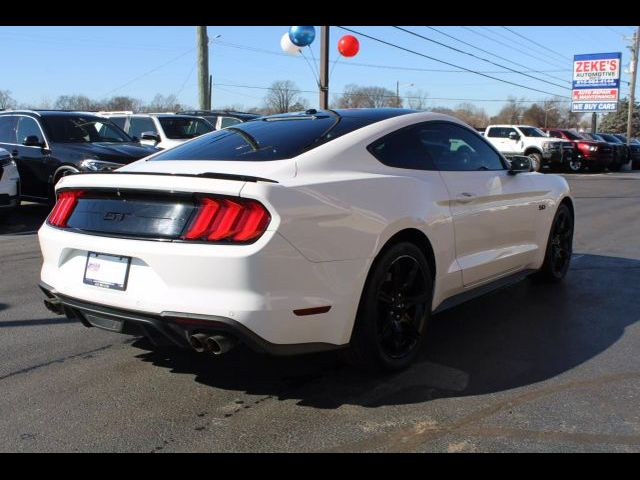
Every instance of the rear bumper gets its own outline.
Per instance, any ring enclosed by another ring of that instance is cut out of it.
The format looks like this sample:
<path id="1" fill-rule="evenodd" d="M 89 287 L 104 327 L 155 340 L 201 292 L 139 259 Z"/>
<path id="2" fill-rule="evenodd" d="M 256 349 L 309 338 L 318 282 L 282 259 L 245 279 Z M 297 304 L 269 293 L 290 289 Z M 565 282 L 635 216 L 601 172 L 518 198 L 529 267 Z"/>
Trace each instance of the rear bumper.
<path id="1" fill-rule="evenodd" d="M 237 321 L 225 317 L 201 315 L 177 312 L 163 312 L 157 314 L 121 309 L 84 301 L 63 295 L 47 284 L 40 282 L 39 286 L 46 296 L 49 308 L 56 307 L 68 318 L 77 320 L 87 327 L 94 327 L 86 317 L 93 316 L 123 322 L 121 333 L 148 336 L 158 342 L 171 344 L 183 348 L 190 348 L 188 337 L 196 333 L 223 334 L 234 338 L 245 344 L 254 351 L 274 355 L 293 355 L 339 349 L 340 346 L 326 343 L 276 344 L 267 341 Z"/>
<path id="2" fill-rule="evenodd" d="M 370 260 L 357 260 L 322 262 L 310 262 L 277 232 L 269 231 L 254 244 L 239 246 L 177 243 L 105 237 L 71 232 L 53 228 L 45 225 L 38 231 L 43 258 L 41 278 L 48 291 L 70 307 L 80 310 L 82 305 L 111 309 L 114 315 L 128 315 L 134 317 L 130 321 L 158 327 L 160 331 L 167 332 L 163 322 L 168 318 L 189 318 L 215 322 L 215 328 L 232 325 L 250 332 L 267 345 L 264 351 L 291 350 L 298 352 L 301 344 L 330 344 L 335 347 L 348 344 L 360 297 Z M 132 257 L 126 290 L 113 290 L 85 284 L 83 280 L 88 251 Z M 296 311 L 330 305 L 328 312 L 300 316 Z M 317 345 L 311 345 L 310 350 L 318 350 Z"/>

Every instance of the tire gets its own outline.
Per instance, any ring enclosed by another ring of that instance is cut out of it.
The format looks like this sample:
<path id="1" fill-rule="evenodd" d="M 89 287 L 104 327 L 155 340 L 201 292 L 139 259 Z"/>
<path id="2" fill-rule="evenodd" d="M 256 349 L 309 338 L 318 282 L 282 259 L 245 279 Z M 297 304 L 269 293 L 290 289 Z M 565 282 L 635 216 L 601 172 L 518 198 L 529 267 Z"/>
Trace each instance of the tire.
<path id="1" fill-rule="evenodd" d="M 540 270 L 534 275 L 534 279 L 546 283 L 557 283 L 563 280 L 569 268 L 572 252 L 572 246 L 574 227 L 574 217 L 569 207 L 563 203 L 558 207 L 552 223 L 545 252 L 545 256 L 543 264 Z"/>
<path id="2" fill-rule="evenodd" d="M 433 291 L 433 282 L 430 269 L 424 254 L 415 244 L 408 242 L 401 242 L 391 246 L 377 258 L 372 266 L 363 291 L 346 359 L 356 367 L 371 371 L 396 371 L 408 367 L 415 359 L 425 338 L 426 325 L 430 316 Z"/>
<path id="3" fill-rule="evenodd" d="M 566 171 L 570 173 L 578 173 L 583 171 L 584 170 L 584 166 L 582 160 L 578 158 L 579 159 L 573 159 L 566 164 Z"/>
<path id="4" fill-rule="evenodd" d="M 538 172 L 542 171 L 542 155 L 534 152 L 527 155 L 528 157 L 532 159 L 533 163 L 533 171 Z"/>

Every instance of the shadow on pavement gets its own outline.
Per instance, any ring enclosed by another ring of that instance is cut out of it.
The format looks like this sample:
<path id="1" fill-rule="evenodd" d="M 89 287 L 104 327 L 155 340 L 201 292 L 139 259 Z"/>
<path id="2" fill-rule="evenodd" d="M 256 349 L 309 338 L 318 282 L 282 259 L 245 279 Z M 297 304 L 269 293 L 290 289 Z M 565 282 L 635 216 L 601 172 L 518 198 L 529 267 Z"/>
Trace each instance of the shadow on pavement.
<path id="1" fill-rule="evenodd" d="M 170 350 L 149 351 L 138 355 L 141 359 L 177 373 L 194 375 L 197 382 L 217 388 L 277 398 L 298 400 L 298 404 L 322 408 L 336 408 L 346 403 L 370 407 L 418 403 L 441 397 L 474 395 L 497 392 L 528 385 L 555 377 L 587 361 L 606 350 L 623 335 L 625 328 L 640 319 L 640 298 L 637 294 L 637 286 L 640 282 L 640 261 L 592 255 L 575 255 L 571 270 L 563 283 L 556 285 L 542 285 L 526 280 L 440 314 L 434 317 L 421 359 L 405 372 L 374 376 L 361 373 L 345 365 L 336 352 L 293 357 L 273 357 L 255 354 L 240 346 L 223 357 L 202 356 L 188 351 Z M 147 350 L 147 342 L 139 339 L 133 346 Z"/>
<path id="2" fill-rule="evenodd" d="M 51 208 L 46 205 L 32 203 L 28 203 L 22 205 L 4 217 L 0 219 L 0 235 L 17 235 L 32 234 L 36 232 L 45 220 Z"/>

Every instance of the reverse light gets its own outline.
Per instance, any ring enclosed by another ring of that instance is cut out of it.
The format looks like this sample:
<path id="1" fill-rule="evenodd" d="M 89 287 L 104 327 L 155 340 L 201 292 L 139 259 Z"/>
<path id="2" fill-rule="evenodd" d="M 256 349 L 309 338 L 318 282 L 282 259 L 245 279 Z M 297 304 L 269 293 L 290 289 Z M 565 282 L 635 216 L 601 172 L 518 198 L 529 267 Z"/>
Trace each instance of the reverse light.
<path id="1" fill-rule="evenodd" d="M 46 219 L 48 224 L 56 227 L 63 228 L 67 228 L 67 223 L 77 204 L 78 198 L 80 198 L 85 192 L 81 190 L 67 190 L 58 192 L 57 201 L 48 218 Z"/>
<path id="2" fill-rule="evenodd" d="M 186 232 L 182 237 L 185 240 L 214 241 L 247 242 L 257 239 L 264 233 L 271 219 L 270 215 L 264 206 L 259 202 L 254 200 L 237 198 L 221 198 L 203 197 L 198 199 L 197 213 L 189 225 Z"/>

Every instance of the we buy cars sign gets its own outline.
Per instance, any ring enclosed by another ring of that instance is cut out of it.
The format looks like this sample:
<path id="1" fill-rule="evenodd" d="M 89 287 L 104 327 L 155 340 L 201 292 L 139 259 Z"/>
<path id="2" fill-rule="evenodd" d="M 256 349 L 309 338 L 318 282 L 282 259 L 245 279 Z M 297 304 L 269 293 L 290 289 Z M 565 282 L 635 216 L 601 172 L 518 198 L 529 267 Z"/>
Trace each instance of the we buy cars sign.
<path id="1" fill-rule="evenodd" d="M 575 55 L 573 64 L 572 107 L 572 112 L 612 112 L 617 111 L 619 92 L 621 61 L 621 52 L 609 53 Z"/>

